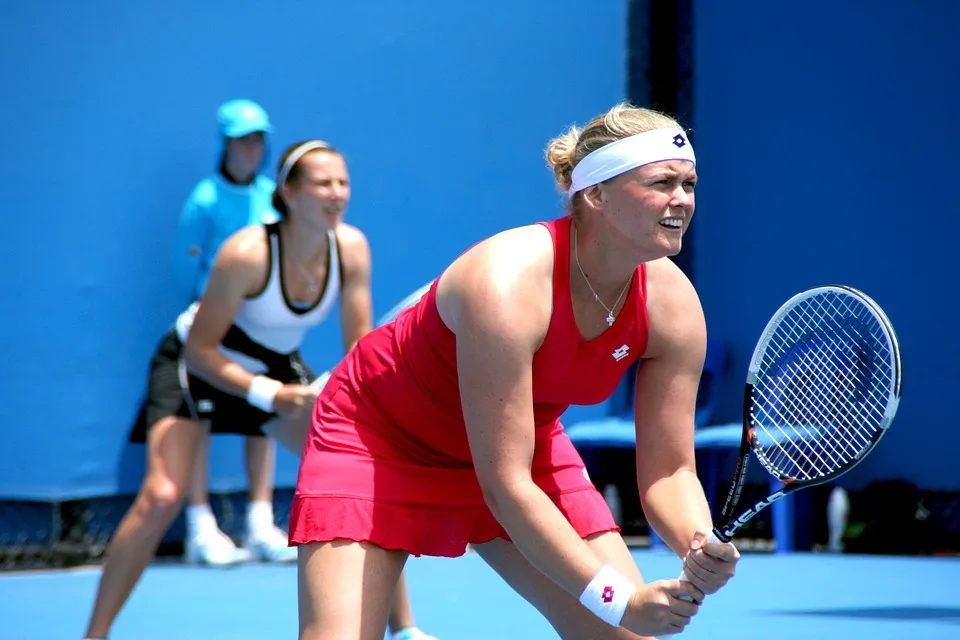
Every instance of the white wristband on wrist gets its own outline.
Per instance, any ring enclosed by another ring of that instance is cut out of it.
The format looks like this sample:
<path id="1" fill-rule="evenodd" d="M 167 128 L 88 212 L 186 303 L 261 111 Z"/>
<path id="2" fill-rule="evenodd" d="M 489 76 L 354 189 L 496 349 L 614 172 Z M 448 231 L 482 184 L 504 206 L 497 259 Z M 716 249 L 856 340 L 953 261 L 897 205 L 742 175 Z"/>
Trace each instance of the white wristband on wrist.
<path id="1" fill-rule="evenodd" d="M 619 626 L 628 605 L 631 596 L 635 589 L 635 585 L 610 565 L 604 565 L 587 586 L 578 600 L 590 611 L 605 622 L 613 626 Z"/>
<path id="2" fill-rule="evenodd" d="M 273 403 L 277 394 L 283 386 L 283 383 L 262 375 L 257 375 L 252 380 L 246 395 L 246 399 L 249 404 L 262 410 L 268 413 L 273 413 Z"/>

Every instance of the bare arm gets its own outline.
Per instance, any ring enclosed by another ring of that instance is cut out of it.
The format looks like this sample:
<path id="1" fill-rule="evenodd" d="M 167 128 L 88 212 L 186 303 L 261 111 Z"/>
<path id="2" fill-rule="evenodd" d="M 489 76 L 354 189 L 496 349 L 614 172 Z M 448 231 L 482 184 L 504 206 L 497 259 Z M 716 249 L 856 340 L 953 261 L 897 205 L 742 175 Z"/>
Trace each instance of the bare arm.
<path id="1" fill-rule="evenodd" d="M 261 289 L 266 279 L 268 258 L 264 227 L 257 226 L 244 229 L 230 237 L 219 252 L 205 292 L 202 298 L 185 346 L 185 358 L 191 372 L 218 388 L 241 397 L 245 395 L 254 375 L 224 355 L 219 348 L 245 298 Z"/>
<path id="2" fill-rule="evenodd" d="M 638 373 L 636 387 L 637 479 L 642 506 L 653 527 L 675 553 L 682 557 L 687 553 L 696 531 L 710 532 L 712 524 L 709 508 L 696 473 L 694 451 L 694 421 L 696 397 L 706 349 L 706 331 L 703 312 L 695 290 L 679 269 L 666 259 L 649 265 L 648 309 L 650 328 L 648 346 Z"/>
<path id="3" fill-rule="evenodd" d="M 344 270 L 340 305 L 341 327 L 345 352 L 349 352 L 356 344 L 359 339 L 373 328 L 371 282 L 371 257 L 368 241 L 360 229 L 342 223 L 338 229 L 338 236 L 342 252 L 341 257 Z"/>
<path id="4" fill-rule="evenodd" d="M 532 385 L 532 359 L 548 329 L 552 302 L 552 252 L 547 248 L 547 258 L 531 256 L 541 250 L 544 238 L 539 238 L 533 251 L 529 235 L 523 235 L 520 244 L 510 241 L 493 242 L 494 248 L 479 247 L 468 254 L 469 259 L 446 274 L 455 284 L 441 283 L 438 295 L 456 299 L 450 305 L 457 335 L 457 360 L 462 406 L 476 472 L 488 506 L 523 555 L 546 576 L 577 598 L 603 564 L 591 551 L 548 496 L 533 481 L 531 468 L 535 443 Z"/>

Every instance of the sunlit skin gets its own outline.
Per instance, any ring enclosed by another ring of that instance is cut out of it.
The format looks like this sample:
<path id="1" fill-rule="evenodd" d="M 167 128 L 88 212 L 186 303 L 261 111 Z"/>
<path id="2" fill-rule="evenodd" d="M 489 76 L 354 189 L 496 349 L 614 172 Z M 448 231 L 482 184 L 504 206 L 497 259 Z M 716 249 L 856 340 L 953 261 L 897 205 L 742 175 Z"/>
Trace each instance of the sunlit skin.
<path id="1" fill-rule="evenodd" d="M 582 213 L 576 221 L 581 230 L 579 252 L 581 264 L 591 283 L 601 298 L 612 302 L 639 264 L 675 255 L 681 250 L 683 235 L 689 227 L 695 208 L 695 187 L 698 179 L 694 163 L 684 160 L 667 160 L 642 166 L 584 190 L 580 193 Z M 670 220 L 679 220 L 681 224 L 676 228 L 667 226 Z M 589 244 L 582 240 L 585 236 L 592 239 Z"/>
<path id="2" fill-rule="evenodd" d="M 314 151 L 306 154 L 297 162 L 298 174 L 296 180 L 287 182 L 282 188 L 283 198 L 297 218 L 297 225 L 312 226 L 325 232 L 335 228 L 342 220 L 351 194 L 350 177 L 344 159 L 340 154 L 322 151 Z"/>

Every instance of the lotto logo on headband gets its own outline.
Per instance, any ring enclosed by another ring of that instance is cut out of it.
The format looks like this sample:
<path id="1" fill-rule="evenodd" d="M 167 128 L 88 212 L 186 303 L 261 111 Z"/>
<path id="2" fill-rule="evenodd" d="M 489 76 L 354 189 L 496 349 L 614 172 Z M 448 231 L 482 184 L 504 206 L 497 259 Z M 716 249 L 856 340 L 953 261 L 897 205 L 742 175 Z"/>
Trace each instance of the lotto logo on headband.
<path id="1" fill-rule="evenodd" d="M 638 167 L 656 162 L 670 160 L 686 160 L 696 164 L 695 154 L 683 131 L 675 128 L 663 128 L 649 131 L 618 140 L 602 147 L 588 154 L 573 169 L 568 195 L 571 196 L 580 191 Z"/>

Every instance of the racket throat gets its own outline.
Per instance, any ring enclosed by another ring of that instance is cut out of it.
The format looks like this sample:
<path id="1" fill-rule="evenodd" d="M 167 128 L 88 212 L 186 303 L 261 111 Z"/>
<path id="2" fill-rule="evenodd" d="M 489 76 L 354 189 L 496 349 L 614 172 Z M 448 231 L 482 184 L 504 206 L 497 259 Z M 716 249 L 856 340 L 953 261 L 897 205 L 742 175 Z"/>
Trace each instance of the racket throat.
<path id="1" fill-rule="evenodd" d="M 718 527 L 715 531 L 718 537 L 725 541 L 729 541 L 742 526 L 762 510 L 786 495 L 788 492 L 785 487 L 771 494 L 766 498 L 757 502 L 754 506 L 744 512 L 728 525 L 724 527 Z"/>

